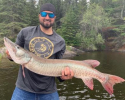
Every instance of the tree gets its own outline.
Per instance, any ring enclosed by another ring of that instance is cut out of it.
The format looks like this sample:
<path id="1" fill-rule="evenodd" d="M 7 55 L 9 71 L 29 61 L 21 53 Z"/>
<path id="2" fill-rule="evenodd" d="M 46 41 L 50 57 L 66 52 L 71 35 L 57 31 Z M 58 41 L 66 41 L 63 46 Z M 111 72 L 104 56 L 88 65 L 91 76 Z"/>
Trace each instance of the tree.
<path id="1" fill-rule="evenodd" d="M 35 3 L 35 0 L 29 0 L 29 2 L 27 2 L 27 7 L 26 5 L 25 11 L 22 12 L 25 12 L 26 16 L 25 17 L 25 21 L 28 25 L 29 26 L 33 26 L 38 25 L 38 19 L 39 9 L 38 5 L 35 5 L 36 1 Z"/>
<path id="2" fill-rule="evenodd" d="M 12 39 L 16 39 L 14 38 L 16 37 L 18 32 L 24 27 L 28 26 L 37 25 L 38 23 L 38 9 L 34 4 L 34 0 L 29 1 L 31 2 L 26 2 L 26 0 L 2 0 L 0 3 L 0 29 L 1 27 L 0 33 L 1 39 L 4 36 L 6 36 Z M 4 39 L 0 40 L 3 41 L 3 40 Z"/>
<path id="3" fill-rule="evenodd" d="M 101 34 L 100 35 L 99 30 L 103 29 L 101 28 L 109 25 L 110 25 L 110 21 L 109 18 L 103 9 L 103 8 L 94 3 L 95 4 L 91 4 L 84 15 L 83 14 L 83 18 L 81 22 L 80 21 L 81 27 L 81 32 L 78 36 L 79 38 L 82 37 L 84 38 L 80 39 L 81 40 L 81 44 L 84 49 L 87 48 L 87 50 L 97 50 L 98 45 L 103 44 L 104 42 L 104 41 Z"/>
<path id="4" fill-rule="evenodd" d="M 66 14 L 64 18 L 62 18 L 62 23 L 61 27 L 56 31 L 61 34 L 65 40 L 67 45 L 78 46 L 78 43 L 79 45 L 77 38 L 76 40 L 76 35 L 79 31 L 80 26 L 79 25 L 79 15 L 78 8 L 72 7 L 70 7 L 70 8 Z"/>
<path id="5" fill-rule="evenodd" d="M 10 38 L 14 38 L 17 34 L 21 28 L 26 26 L 26 23 L 23 23 L 23 21 L 22 12 L 21 12 L 24 7 L 24 6 L 26 3 L 26 1 L 24 0 L 1 0 L 0 7 L 0 17 L 1 15 L 0 20 L 0 29 L 1 27 L 0 34 L 1 38 L 4 36 L 8 36 Z M 0 40 L 0 41 L 4 41 L 2 40 L 4 39 Z"/>

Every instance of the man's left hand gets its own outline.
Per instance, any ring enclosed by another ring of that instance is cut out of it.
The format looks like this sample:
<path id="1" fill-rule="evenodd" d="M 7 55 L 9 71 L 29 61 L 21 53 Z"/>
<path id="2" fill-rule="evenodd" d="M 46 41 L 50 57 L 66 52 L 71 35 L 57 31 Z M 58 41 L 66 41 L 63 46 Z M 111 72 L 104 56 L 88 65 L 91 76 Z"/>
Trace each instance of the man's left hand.
<path id="1" fill-rule="evenodd" d="M 63 81 L 64 80 L 72 79 L 74 75 L 74 73 L 69 67 L 65 67 L 65 68 L 62 72 L 62 76 L 60 77 Z"/>

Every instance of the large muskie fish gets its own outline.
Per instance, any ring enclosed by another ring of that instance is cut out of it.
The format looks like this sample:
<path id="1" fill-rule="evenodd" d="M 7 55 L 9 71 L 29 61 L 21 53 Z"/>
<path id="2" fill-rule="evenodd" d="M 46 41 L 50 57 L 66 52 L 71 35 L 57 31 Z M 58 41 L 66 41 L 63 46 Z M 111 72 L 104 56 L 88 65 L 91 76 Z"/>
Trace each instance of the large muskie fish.
<path id="1" fill-rule="evenodd" d="M 85 84 L 86 85 L 92 90 L 93 90 L 93 78 L 96 79 L 101 82 L 102 85 L 109 94 L 113 94 L 113 88 L 114 84 L 123 82 L 125 81 L 124 79 L 117 76 L 103 73 L 100 72 L 93 68 L 95 67 L 89 64 L 85 63 L 85 61 L 68 60 L 62 59 L 46 59 L 38 57 L 34 54 L 26 50 L 25 50 L 7 38 L 4 38 L 4 43 L 11 57 L 15 63 L 20 64 L 24 66 L 31 71 L 35 72 L 35 73 L 48 76 L 52 76 L 57 77 L 61 76 L 61 73 L 64 68 L 68 66 L 74 73 L 74 77 L 79 78 L 81 78 Z"/>

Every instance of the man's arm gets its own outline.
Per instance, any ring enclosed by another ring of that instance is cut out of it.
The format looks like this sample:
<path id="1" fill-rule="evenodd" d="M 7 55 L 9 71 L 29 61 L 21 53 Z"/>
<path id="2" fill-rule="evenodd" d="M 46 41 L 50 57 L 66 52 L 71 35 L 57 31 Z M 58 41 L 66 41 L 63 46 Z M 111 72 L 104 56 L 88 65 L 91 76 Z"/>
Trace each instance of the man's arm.
<path id="1" fill-rule="evenodd" d="M 62 72 L 62 76 L 57 78 L 59 79 L 60 83 L 61 82 L 65 80 L 72 79 L 74 75 L 74 72 L 67 66 Z M 65 45 L 62 50 L 56 54 L 56 59 L 61 59 L 62 58 L 66 48 Z"/>

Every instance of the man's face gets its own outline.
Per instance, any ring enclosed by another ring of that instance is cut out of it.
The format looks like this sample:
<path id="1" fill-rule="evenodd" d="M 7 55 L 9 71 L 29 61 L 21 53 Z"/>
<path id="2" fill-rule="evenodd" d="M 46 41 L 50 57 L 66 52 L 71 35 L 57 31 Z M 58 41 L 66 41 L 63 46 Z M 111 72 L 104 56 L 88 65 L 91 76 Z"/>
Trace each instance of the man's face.
<path id="1" fill-rule="evenodd" d="M 42 27 L 44 27 L 44 28 L 48 29 L 53 26 L 54 22 L 55 22 L 55 18 L 56 18 L 56 16 L 53 17 L 53 12 L 50 11 L 44 11 L 43 14 L 42 14 L 41 13 L 39 14 L 39 21 Z M 52 18 L 51 18 L 52 15 Z M 42 16 L 42 15 L 44 15 Z M 47 15 L 46 15 L 47 14 Z"/>

